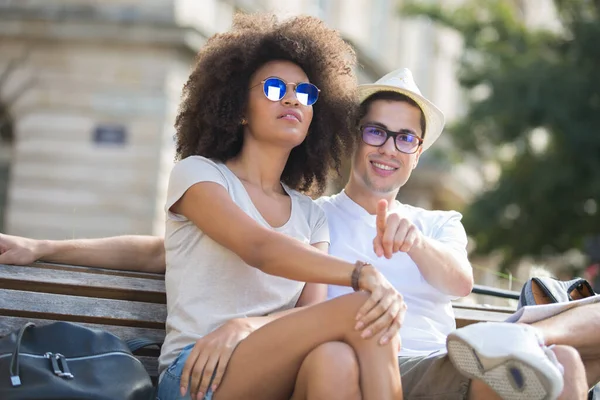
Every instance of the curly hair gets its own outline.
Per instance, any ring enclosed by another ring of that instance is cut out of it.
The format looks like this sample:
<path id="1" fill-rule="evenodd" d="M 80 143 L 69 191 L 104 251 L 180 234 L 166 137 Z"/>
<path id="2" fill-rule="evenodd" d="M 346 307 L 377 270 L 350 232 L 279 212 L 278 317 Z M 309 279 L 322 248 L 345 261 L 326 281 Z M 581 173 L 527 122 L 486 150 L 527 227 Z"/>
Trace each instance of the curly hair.
<path id="1" fill-rule="evenodd" d="M 198 155 L 224 162 L 238 155 L 243 145 L 243 128 L 240 122 L 247 103 L 249 86 L 251 77 L 259 67 L 272 60 L 287 60 L 301 67 L 311 82 L 321 89 L 319 100 L 313 107 L 313 118 L 305 141 L 292 150 L 280 180 L 293 189 L 319 194 L 324 191 L 329 173 L 333 168 L 339 173 L 342 159 L 348 155 L 355 143 L 354 124 L 357 113 L 356 79 L 353 70 L 356 60 L 354 51 L 340 36 L 337 32 L 326 27 L 322 21 L 314 17 L 300 16 L 281 22 L 272 14 L 237 14 L 234 18 L 233 28 L 228 32 L 215 35 L 208 40 L 197 56 L 194 68 L 183 89 L 182 100 L 175 123 L 176 133 L 176 158 L 181 159 L 194 155 Z"/>

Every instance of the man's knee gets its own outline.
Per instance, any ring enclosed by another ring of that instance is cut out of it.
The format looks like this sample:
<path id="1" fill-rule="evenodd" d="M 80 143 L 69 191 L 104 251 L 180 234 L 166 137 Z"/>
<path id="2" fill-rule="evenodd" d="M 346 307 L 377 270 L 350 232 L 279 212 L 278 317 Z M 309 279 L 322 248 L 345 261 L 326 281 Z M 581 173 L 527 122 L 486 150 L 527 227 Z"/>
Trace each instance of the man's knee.
<path id="1" fill-rule="evenodd" d="M 303 368 L 308 368 L 310 377 L 309 390 L 312 398 L 321 398 L 325 399 L 332 398 L 346 399 L 360 398 L 359 375 L 359 367 L 356 355 L 351 346 L 341 342 L 329 342 L 321 345 L 311 351 L 304 361 Z"/>
<path id="2" fill-rule="evenodd" d="M 581 399 L 586 398 L 587 389 L 588 389 L 585 367 L 578 351 L 571 346 L 557 345 L 552 348 L 552 350 L 556 356 L 557 359 L 564 368 L 564 389 L 559 399 Z"/>

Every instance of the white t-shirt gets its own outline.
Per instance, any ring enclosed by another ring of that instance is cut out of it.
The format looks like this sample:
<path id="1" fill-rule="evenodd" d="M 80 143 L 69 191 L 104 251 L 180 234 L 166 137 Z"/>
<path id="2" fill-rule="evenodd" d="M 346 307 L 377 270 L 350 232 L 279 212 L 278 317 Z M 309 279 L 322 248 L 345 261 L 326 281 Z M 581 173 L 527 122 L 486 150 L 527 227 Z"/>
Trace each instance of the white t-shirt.
<path id="1" fill-rule="evenodd" d="M 363 260 L 370 263 L 378 269 L 403 296 L 408 308 L 400 333 L 402 341 L 401 356 L 420 356 L 444 349 L 446 336 L 455 329 L 455 321 L 451 303 L 452 298 L 433 287 L 425 280 L 417 266 L 406 253 L 398 252 L 389 260 L 384 257 L 378 258 L 373 250 L 373 240 L 376 235 L 376 216 L 370 214 L 363 208 L 352 200 L 343 191 L 337 195 L 320 198 L 317 202 L 323 209 L 327 216 L 331 238 L 330 254 L 349 261 Z M 470 268 L 466 250 L 467 237 L 461 222 L 462 215 L 453 211 L 431 211 L 398 203 L 396 209 L 419 228 L 424 235 L 445 244 L 455 251 L 456 256 Z M 352 288 L 339 286 L 329 286 L 327 297 L 331 298 L 352 292 Z"/>
<path id="2" fill-rule="evenodd" d="M 166 207 L 166 230 L 165 234 L 167 307 L 166 336 L 159 360 L 160 373 L 169 366 L 184 347 L 211 332 L 230 319 L 244 317 L 262 316 L 294 307 L 304 287 L 304 283 L 270 275 L 248 265 L 234 253 L 214 241 L 200 230 L 195 224 L 183 216 L 169 211 L 191 186 L 200 182 L 215 182 L 226 189 L 234 202 L 245 212 L 260 224 L 309 244 L 329 241 L 329 232 L 324 212 L 308 197 L 283 185 L 291 200 L 291 216 L 283 226 L 276 228 L 270 226 L 255 207 L 241 181 L 224 165 L 199 156 L 192 156 L 177 163 L 172 170 L 169 182 Z M 233 225 L 228 229 L 237 229 Z"/>

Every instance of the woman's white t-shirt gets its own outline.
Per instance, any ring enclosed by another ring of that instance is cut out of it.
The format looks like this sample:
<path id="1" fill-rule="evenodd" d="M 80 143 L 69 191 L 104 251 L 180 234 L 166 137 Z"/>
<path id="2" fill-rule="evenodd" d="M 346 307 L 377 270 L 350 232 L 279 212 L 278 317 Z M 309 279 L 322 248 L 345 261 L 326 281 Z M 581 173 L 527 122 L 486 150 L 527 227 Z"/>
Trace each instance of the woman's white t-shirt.
<path id="1" fill-rule="evenodd" d="M 216 329 L 228 320 L 243 317 L 262 316 L 294 307 L 304 287 L 304 283 L 270 275 L 248 265 L 234 253 L 211 239 L 192 222 L 183 216 L 169 211 L 191 186 L 200 182 L 213 182 L 225 187 L 233 201 L 247 214 L 260 224 L 309 244 L 329 241 L 328 225 L 323 210 L 308 197 L 283 185 L 291 200 L 291 217 L 282 227 L 273 228 L 267 223 L 252 202 L 242 183 L 224 164 L 199 156 L 191 156 L 177 163 L 172 170 L 169 182 L 166 207 L 166 230 L 165 235 L 166 269 L 165 279 L 167 298 L 166 336 L 159 360 L 160 373 L 169 366 L 183 348 Z M 236 225 L 227 227 L 232 230 L 236 229 Z"/>

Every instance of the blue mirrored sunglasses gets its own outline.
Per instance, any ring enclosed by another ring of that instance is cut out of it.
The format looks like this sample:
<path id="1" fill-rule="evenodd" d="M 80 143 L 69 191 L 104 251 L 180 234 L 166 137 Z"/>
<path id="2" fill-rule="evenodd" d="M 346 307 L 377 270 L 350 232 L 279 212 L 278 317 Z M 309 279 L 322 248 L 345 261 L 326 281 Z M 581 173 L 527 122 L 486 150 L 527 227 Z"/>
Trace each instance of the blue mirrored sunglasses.
<path id="1" fill-rule="evenodd" d="M 285 83 L 282 79 L 275 77 L 269 77 L 251 88 L 251 89 L 261 84 L 263 85 L 263 92 L 268 99 L 272 101 L 280 101 L 286 94 L 288 85 L 293 85 L 295 94 L 296 97 L 301 104 L 308 106 L 315 104 L 318 99 L 320 90 L 314 84 L 306 82 L 296 83 Z"/>

